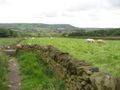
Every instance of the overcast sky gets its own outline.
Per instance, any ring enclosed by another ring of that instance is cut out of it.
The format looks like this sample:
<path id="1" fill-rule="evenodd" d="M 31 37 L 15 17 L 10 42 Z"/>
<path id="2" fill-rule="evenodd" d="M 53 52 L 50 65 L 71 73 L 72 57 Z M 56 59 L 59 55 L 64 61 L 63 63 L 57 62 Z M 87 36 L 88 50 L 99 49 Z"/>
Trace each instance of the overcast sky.
<path id="1" fill-rule="evenodd" d="M 80 27 L 120 27 L 120 0 L 0 0 L 0 23 L 50 23 L 59 24 L 57 23 L 69 24 Z"/>

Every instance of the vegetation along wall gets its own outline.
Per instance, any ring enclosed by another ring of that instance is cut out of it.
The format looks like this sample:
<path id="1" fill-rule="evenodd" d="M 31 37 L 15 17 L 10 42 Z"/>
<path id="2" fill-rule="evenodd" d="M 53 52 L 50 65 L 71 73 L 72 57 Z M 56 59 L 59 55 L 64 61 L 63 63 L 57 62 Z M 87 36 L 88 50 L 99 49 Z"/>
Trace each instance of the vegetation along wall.
<path id="1" fill-rule="evenodd" d="M 40 55 L 39 56 L 43 58 L 44 62 L 46 62 L 50 68 L 54 71 L 55 75 L 59 77 L 61 79 L 65 80 L 66 84 L 66 86 L 67 90 L 120 90 L 120 80 L 117 79 L 108 74 L 101 71 L 97 68 L 92 66 L 93 65 L 88 64 L 85 62 L 81 60 L 77 60 L 71 56 L 67 53 L 62 52 L 52 46 L 48 46 L 28 45 L 23 45 L 16 48 L 16 52 L 23 51 L 27 51 L 31 50 L 36 52 Z"/>

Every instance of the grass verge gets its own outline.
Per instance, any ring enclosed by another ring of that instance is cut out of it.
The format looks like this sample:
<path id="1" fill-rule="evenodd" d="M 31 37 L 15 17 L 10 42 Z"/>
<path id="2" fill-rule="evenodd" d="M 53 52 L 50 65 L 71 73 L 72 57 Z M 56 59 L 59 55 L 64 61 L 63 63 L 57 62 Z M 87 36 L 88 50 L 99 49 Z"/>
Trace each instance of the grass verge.
<path id="1" fill-rule="evenodd" d="M 47 68 L 46 62 L 45 64 L 41 58 L 38 59 L 36 54 L 32 52 L 23 52 L 21 53 L 20 53 L 17 55 L 18 61 L 20 65 L 22 84 L 22 87 L 21 85 L 22 90 L 65 90 L 64 82 L 55 77 L 53 73 L 49 68 L 48 66 Z"/>
<path id="2" fill-rule="evenodd" d="M 0 53 L 0 90 L 8 90 L 8 84 L 7 80 L 8 66 L 8 61 L 7 63 L 8 57 L 2 53 Z"/>

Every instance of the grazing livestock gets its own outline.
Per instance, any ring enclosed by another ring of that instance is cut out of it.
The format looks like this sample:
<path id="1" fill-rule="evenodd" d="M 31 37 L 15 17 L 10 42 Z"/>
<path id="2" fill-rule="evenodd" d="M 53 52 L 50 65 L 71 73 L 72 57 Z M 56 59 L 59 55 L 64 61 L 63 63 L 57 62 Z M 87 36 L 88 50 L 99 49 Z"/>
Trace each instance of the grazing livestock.
<path id="1" fill-rule="evenodd" d="M 21 44 L 17 44 L 16 47 L 20 48 L 21 46 Z"/>
<path id="2" fill-rule="evenodd" d="M 93 39 L 86 39 L 87 42 L 94 43 L 96 41 Z"/>
<path id="3" fill-rule="evenodd" d="M 10 46 L 7 46 L 7 49 L 10 49 Z"/>
<path id="4" fill-rule="evenodd" d="M 21 44 L 17 44 L 16 46 L 17 48 L 21 48 L 23 46 Z"/>
<path id="5" fill-rule="evenodd" d="M 53 37 L 50 37 L 50 39 L 53 39 Z"/>
<path id="6" fill-rule="evenodd" d="M 99 39 L 95 41 L 98 43 L 104 44 L 106 42 L 104 41 L 105 40 Z"/>
<path id="7" fill-rule="evenodd" d="M 31 39 L 35 39 L 33 36 Z"/>

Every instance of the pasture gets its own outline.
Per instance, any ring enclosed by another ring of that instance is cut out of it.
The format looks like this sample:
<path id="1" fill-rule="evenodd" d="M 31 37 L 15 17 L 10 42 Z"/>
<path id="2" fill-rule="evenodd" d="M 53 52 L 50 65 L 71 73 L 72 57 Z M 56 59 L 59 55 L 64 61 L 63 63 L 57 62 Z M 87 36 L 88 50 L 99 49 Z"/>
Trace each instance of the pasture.
<path id="1" fill-rule="evenodd" d="M 22 44 L 31 44 L 48 45 L 52 45 L 57 48 L 61 50 L 62 51 L 67 52 L 71 55 L 80 60 L 84 60 L 89 63 L 95 66 L 101 68 L 99 69 L 105 72 L 107 72 L 115 76 L 120 78 L 120 72 L 119 74 L 120 67 L 119 62 L 120 64 L 120 41 L 118 40 L 107 40 L 105 44 L 91 43 L 87 43 L 86 40 L 82 39 L 65 38 L 52 38 L 54 39 L 46 38 L 36 38 L 34 39 L 30 38 L 22 42 Z"/>
<path id="2" fill-rule="evenodd" d="M 25 44 L 34 45 L 34 44 L 41 45 L 52 45 L 57 48 L 64 52 L 68 52 L 71 55 L 79 60 L 83 60 L 86 62 L 91 64 L 96 67 L 100 68 L 101 71 L 109 73 L 116 77 L 120 78 L 120 74 L 119 69 L 120 71 L 120 64 L 119 66 L 120 60 L 120 41 L 118 40 L 105 40 L 105 43 L 89 43 L 84 39 L 65 38 L 47 38 L 43 37 L 45 38 L 28 38 L 22 41 L 21 44 Z M 25 53 L 20 53 L 16 55 L 16 57 L 20 66 L 21 78 L 21 89 L 24 90 L 28 90 L 26 89 L 33 90 L 65 90 L 64 82 L 58 79 L 53 73 L 41 59 L 43 58 L 37 58 L 35 53 L 33 52 L 23 52 Z M 8 88 L 8 81 L 7 79 L 8 67 L 7 63 L 9 59 L 6 55 L 2 54 L 0 56 L 0 90 L 7 90 Z M 18 38 L 0 38 L 0 45 L 10 45 L 14 43 L 19 40 L 21 40 Z"/>
<path id="3" fill-rule="evenodd" d="M 16 43 L 16 41 L 17 41 L 21 38 L 0 38 L 0 45 L 10 45 Z"/>

